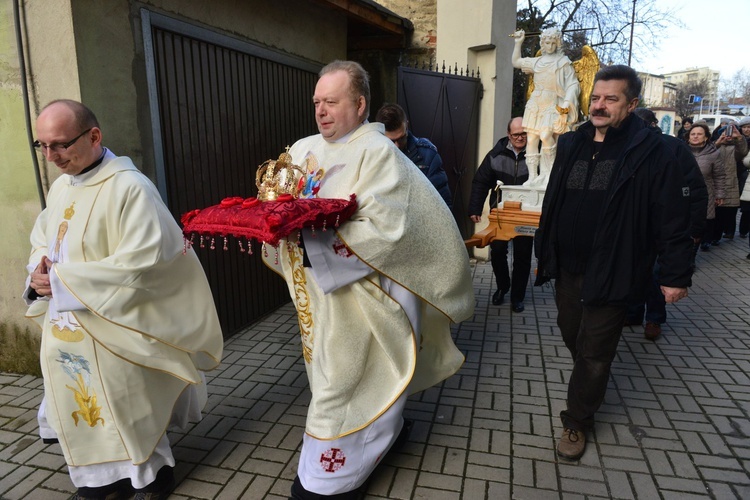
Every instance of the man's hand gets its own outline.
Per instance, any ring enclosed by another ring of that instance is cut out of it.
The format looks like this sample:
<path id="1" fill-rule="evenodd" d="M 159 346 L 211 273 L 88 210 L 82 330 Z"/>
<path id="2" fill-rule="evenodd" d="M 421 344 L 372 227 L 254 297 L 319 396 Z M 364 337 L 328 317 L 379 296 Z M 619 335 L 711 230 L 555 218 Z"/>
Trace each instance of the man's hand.
<path id="1" fill-rule="evenodd" d="M 45 256 L 43 256 L 39 264 L 31 274 L 31 278 L 30 287 L 40 296 L 52 297 L 52 292 L 49 277 L 49 269 L 53 263 Z"/>
<path id="2" fill-rule="evenodd" d="M 479 223 L 481 220 L 481 215 L 471 215 L 470 218 L 474 223 Z"/>
<path id="3" fill-rule="evenodd" d="M 664 297 L 666 303 L 674 303 L 678 301 L 683 298 L 688 296 L 688 288 L 678 288 L 663 286 L 661 286 L 661 290 Z"/>

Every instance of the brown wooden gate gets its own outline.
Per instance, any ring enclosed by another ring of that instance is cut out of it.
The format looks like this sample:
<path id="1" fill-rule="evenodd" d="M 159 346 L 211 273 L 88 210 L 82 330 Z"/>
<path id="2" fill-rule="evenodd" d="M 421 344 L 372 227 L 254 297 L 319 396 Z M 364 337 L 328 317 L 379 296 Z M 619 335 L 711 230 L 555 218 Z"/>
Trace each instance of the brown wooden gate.
<path id="1" fill-rule="evenodd" d="M 317 68 L 293 61 L 264 49 L 153 13 L 145 16 L 144 37 L 153 60 L 146 63 L 153 71 L 150 80 L 158 186 L 175 218 L 190 210 L 216 204 L 228 196 L 256 196 L 255 176 L 258 165 L 267 159 L 276 157 L 297 139 L 316 132 L 312 103 L 312 96 L 317 78 Z M 250 256 L 234 247 L 224 252 L 218 244 L 216 250 L 201 249 L 195 246 L 209 280 L 225 336 L 229 336 L 290 299 L 286 283 L 262 264 L 259 250 Z"/>
<path id="2" fill-rule="evenodd" d="M 467 207 L 473 175 L 478 165 L 477 155 L 479 106 L 482 88 L 480 78 L 414 68 L 398 67 L 398 102 L 405 110 L 409 119 L 411 131 L 418 137 L 426 137 L 435 144 L 443 160 L 453 198 L 452 210 L 462 236 L 466 239 L 473 234 L 473 226 L 468 218 Z"/>

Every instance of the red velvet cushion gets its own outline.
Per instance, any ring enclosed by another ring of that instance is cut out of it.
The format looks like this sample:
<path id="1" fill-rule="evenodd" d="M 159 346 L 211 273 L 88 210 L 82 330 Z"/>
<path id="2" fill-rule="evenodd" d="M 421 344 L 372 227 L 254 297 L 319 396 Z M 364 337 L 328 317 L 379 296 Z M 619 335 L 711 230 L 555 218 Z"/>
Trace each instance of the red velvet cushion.
<path id="1" fill-rule="evenodd" d="M 352 194 L 349 200 L 317 198 L 295 199 L 290 195 L 282 195 L 275 201 L 262 202 L 256 198 L 244 199 L 240 197 L 226 198 L 219 204 L 200 210 L 193 210 L 183 215 L 181 220 L 185 237 L 190 239 L 193 234 L 215 237 L 233 236 L 239 238 L 252 239 L 274 245 L 294 231 L 306 227 L 313 227 L 321 230 L 325 227 L 331 228 L 350 218 L 357 208 L 356 196 Z"/>

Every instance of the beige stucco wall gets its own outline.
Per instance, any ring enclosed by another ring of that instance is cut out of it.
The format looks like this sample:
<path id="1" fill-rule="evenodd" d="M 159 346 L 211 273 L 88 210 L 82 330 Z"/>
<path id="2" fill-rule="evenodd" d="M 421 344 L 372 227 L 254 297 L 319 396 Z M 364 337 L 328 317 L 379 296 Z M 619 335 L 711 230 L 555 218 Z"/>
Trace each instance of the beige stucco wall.
<path id="1" fill-rule="evenodd" d="M 513 73 L 510 61 L 513 48 L 513 40 L 507 35 L 515 31 L 516 9 L 516 2 L 505 0 L 475 0 L 469 3 L 452 0 L 438 0 L 437 19 L 437 60 L 456 61 L 460 67 L 478 68 L 484 92 L 483 98 L 480 102 L 480 116 L 478 146 L 478 158 L 482 159 L 498 140 L 506 134 L 506 125 L 511 116 Z M 481 231 L 486 225 L 488 208 L 486 204 L 482 223 L 476 225 L 476 229 Z M 488 249 L 476 249 L 475 256 L 486 258 Z"/>
<path id="2" fill-rule="evenodd" d="M 23 316 L 25 306 L 20 298 L 26 274 L 25 267 L 29 251 L 28 235 L 40 208 L 30 150 L 28 145 L 21 88 L 17 47 L 13 25 L 13 4 L 11 0 L 0 0 L 0 148 L 3 160 L 3 180 L 0 184 L 0 212 L 2 219 L 0 226 L 0 323 L 7 325 L 15 324 L 23 327 L 32 325 Z"/>
<path id="3" fill-rule="evenodd" d="M 305 0 L 270 2 L 263 0 L 215 0 L 209 1 L 159 0 L 42 0 L 22 2 L 32 122 L 44 104 L 56 98 L 80 99 L 91 107 L 100 119 L 106 144 L 117 153 L 129 156 L 154 180 L 154 163 L 140 8 L 145 8 L 243 40 L 252 41 L 311 62 L 324 64 L 333 59 L 346 57 L 347 22 L 344 15 L 325 10 L 318 3 Z M 0 142 L 6 167 L 4 181 L 0 185 L 0 204 L 4 221 L 0 226 L 0 321 L 26 323 L 20 294 L 25 275 L 24 268 L 29 250 L 28 236 L 40 206 L 26 134 L 12 12 L 13 0 L 0 0 Z M 55 166 L 41 163 L 45 191 L 58 174 Z"/>

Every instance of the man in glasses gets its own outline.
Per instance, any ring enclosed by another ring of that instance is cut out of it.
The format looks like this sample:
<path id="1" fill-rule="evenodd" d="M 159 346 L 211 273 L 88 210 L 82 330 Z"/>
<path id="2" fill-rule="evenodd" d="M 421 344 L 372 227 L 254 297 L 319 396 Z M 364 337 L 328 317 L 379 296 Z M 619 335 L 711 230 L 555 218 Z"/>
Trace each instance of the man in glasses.
<path id="1" fill-rule="evenodd" d="M 490 207 L 496 207 L 502 198 L 502 191 L 496 189 L 498 180 L 507 185 L 521 185 L 530 178 L 526 162 L 526 155 L 527 134 L 524 130 L 521 116 L 510 120 L 507 127 L 508 136 L 500 139 L 492 150 L 488 152 L 476 172 L 473 180 L 468 212 L 472 222 L 479 223 L 488 191 L 490 192 Z M 533 245 L 533 236 L 518 236 L 513 239 L 513 274 L 510 278 L 507 258 L 509 242 L 497 240 L 490 243 L 491 263 L 498 287 L 491 298 L 493 306 L 503 304 L 506 293 L 511 290 L 511 309 L 518 313 L 525 311 L 524 300 L 530 271 Z"/>
<path id="2" fill-rule="evenodd" d="M 103 135 L 94 113 L 78 101 L 57 100 L 44 107 L 37 120 L 35 148 L 63 173 L 50 187 L 46 209 L 39 215 L 31 234 L 32 250 L 27 267 L 29 274 L 24 298 L 30 307 L 26 316 L 38 322 L 43 331 L 40 358 L 44 381 L 44 397 L 39 410 L 40 435 L 47 442 L 60 442 L 78 499 L 165 499 L 174 486 L 173 468 L 175 463 L 165 431 L 172 423 L 182 427 L 190 420 L 197 420 L 206 398 L 203 371 L 216 367 L 221 359 L 223 340 L 211 293 L 201 266 L 193 251 L 184 247 L 181 231 L 151 182 L 125 157 L 118 157 L 102 145 Z"/>
<path id="3" fill-rule="evenodd" d="M 443 167 L 443 163 L 435 145 L 427 139 L 415 137 L 408 127 L 408 122 L 404 110 L 398 104 L 386 103 L 378 111 L 375 118 L 376 122 L 384 123 L 385 129 L 385 134 L 422 172 L 430 181 L 449 207 L 452 205 L 452 196 L 449 188 L 447 175 Z"/>

